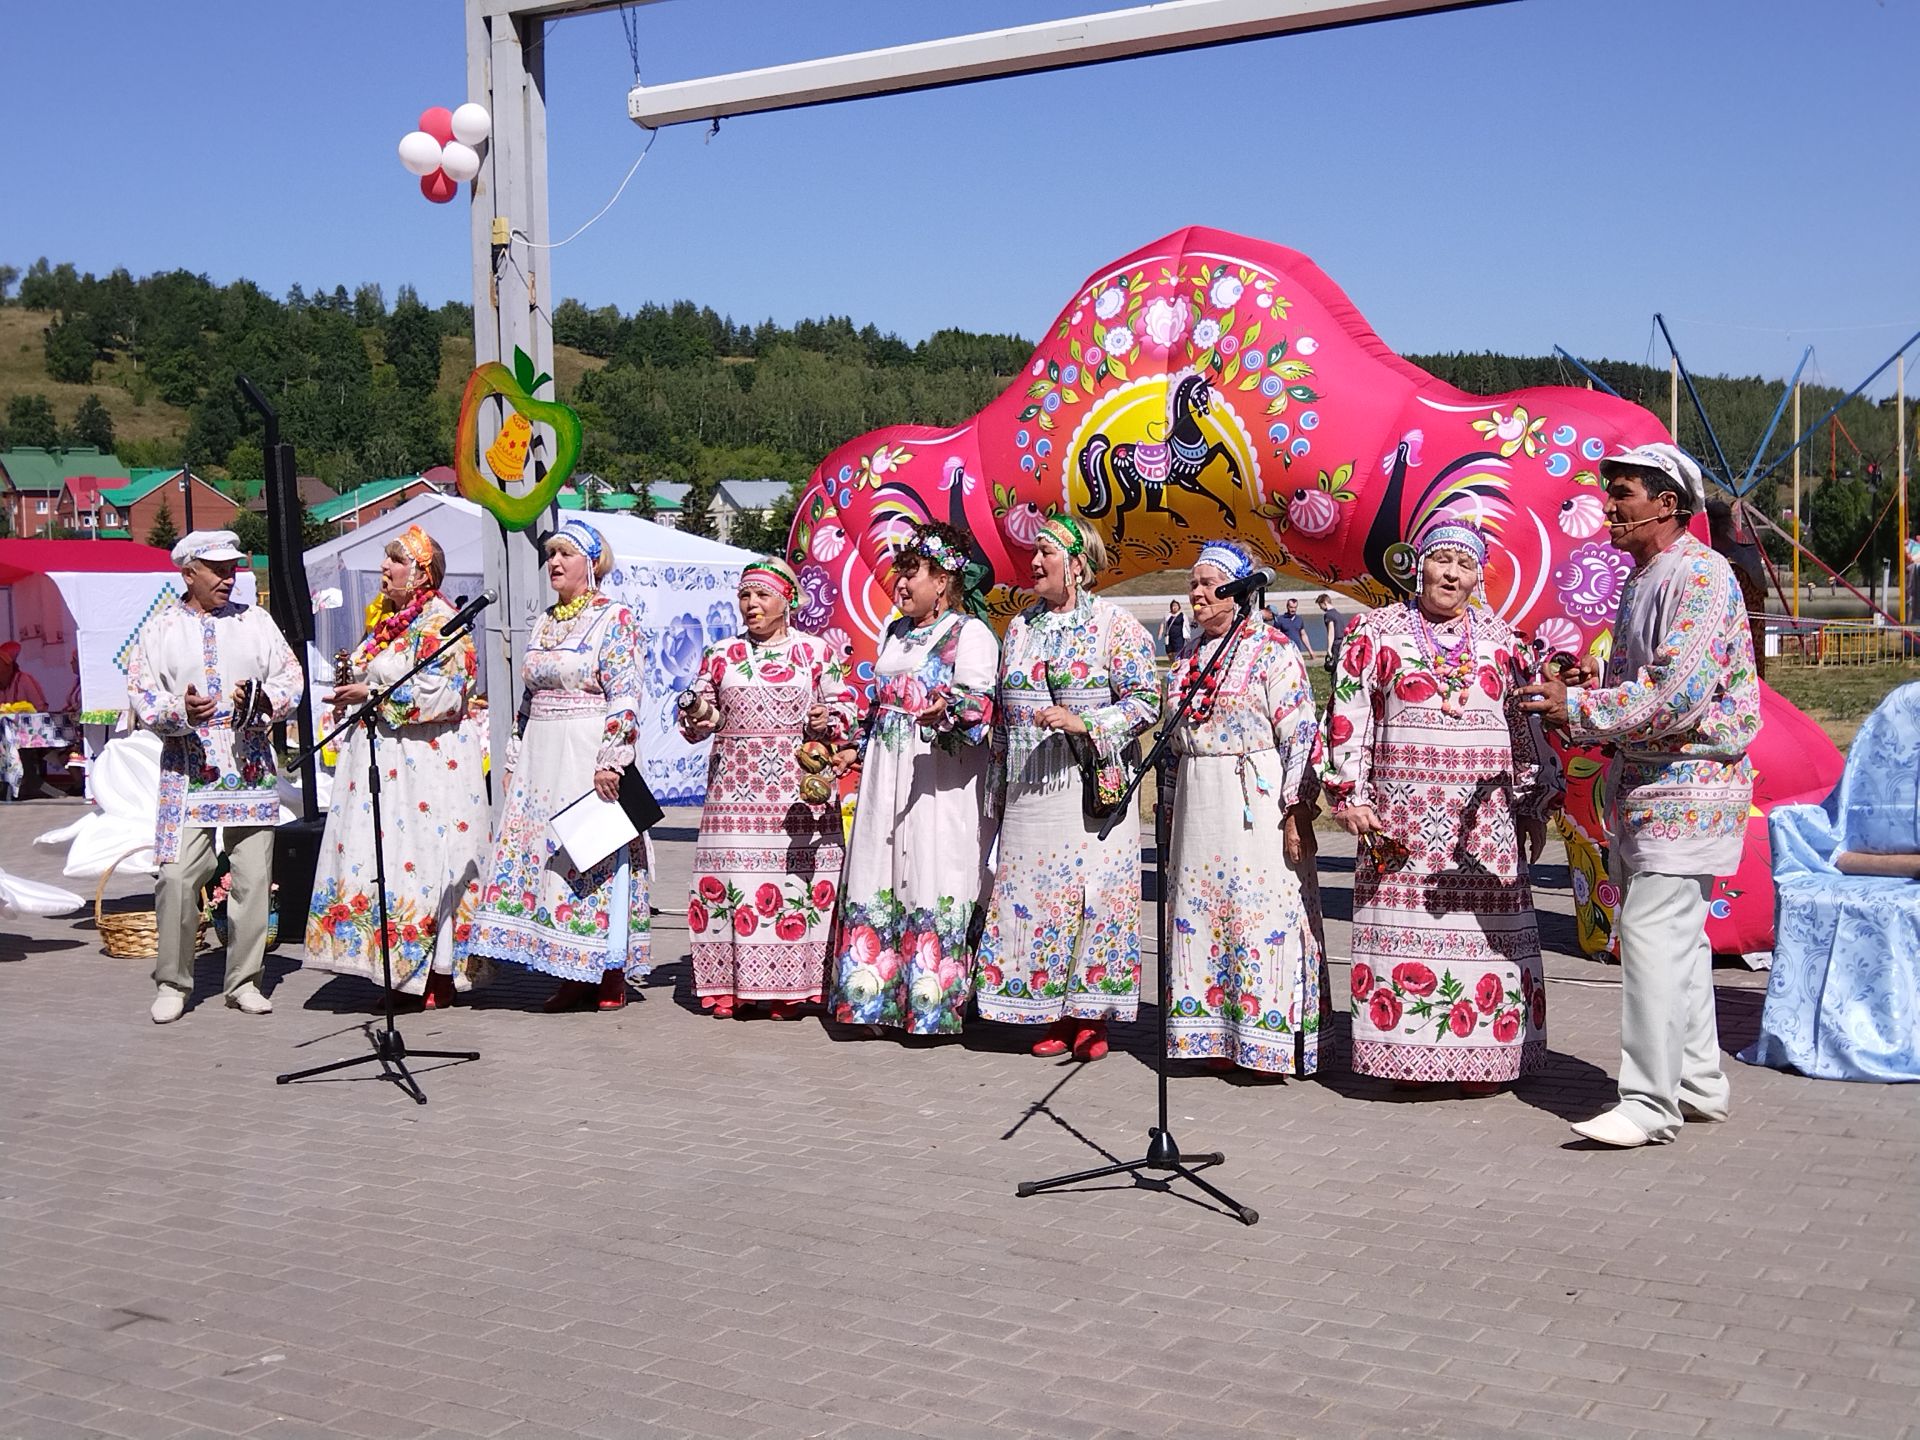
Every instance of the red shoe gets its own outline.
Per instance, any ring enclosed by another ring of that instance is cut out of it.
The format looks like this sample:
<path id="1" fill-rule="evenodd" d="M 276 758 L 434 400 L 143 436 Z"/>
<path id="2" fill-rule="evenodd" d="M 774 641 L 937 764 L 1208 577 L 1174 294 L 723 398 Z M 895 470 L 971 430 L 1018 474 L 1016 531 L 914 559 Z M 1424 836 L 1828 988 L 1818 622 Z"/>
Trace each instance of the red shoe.
<path id="1" fill-rule="evenodd" d="M 581 1007 L 596 995 L 596 987 L 592 983 L 565 979 L 542 1006 L 543 1013 L 561 1013 Z"/>
<path id="2" fill-rule="evenodd" d="M 707 1006 L 715 1018 L 733 1019 L 735 1011 L 735 996 L 715 996 L 703 1001 Z"/>
<path id="3" fill-rule="evenodd" d="M 1464 1097 L 1477 1098 L 1494 1096 L 1502 1092 L 1506 1087 L 1505 1082 L 1493 1081 L 1461 1081 L 1459 1085 L 1459 1091 Z"/>
<path id="4" fill-rule="evenodd" d="M 1107 1023 L 1104 1019 L 1078 1022 L 1079 1028 L 1073 1043 L 1073 1055 L 1076 1060 L 1084 1062 L 1098 1061 L 1109 1053 L 1109 1045 L 1107 1037 Z"/>
<path id="5" fill-rule="evenodd" d="M 806 1002 L 797 1000 L 774 1001 L 770 1008 L 770 1018 L 775 1021 L 795 1021 L 801 1019 Z"/>
<path id="6" fill-rule="evenodd" d="M 455 1004 L 456 992 L 452 975 L 435 972 L 429 975 L 421 999 L 423 1009 L 451 1008 Z"/>
<path id="7" fill-rule="evenodd" d="M 1227 1057 L 1211 1057 L 1204 1061 L 1205 1067 L 1212 1071 L 1220 1073 L 1228 1073 L 1237 1068 L 1235 1062 Z"/>
<path id="8" fill-rule="evenodd" d="M 605 971 L 597 988 L 596 1009 L 602 1012 L 614 1011 L 625 1007 L 628 1002 L 628 991 L 624 969 L 610 969 Z"/>
<path id="9" fill-rule="evenodd" d="M 1064 1019 L 1050 1025 L 1043 1037 L 1032 1045 L 1030 1053 L 1038 1057 L 1049 1058 L 1065 1054 L 1070 1050 L 1077 1021 Z"/>

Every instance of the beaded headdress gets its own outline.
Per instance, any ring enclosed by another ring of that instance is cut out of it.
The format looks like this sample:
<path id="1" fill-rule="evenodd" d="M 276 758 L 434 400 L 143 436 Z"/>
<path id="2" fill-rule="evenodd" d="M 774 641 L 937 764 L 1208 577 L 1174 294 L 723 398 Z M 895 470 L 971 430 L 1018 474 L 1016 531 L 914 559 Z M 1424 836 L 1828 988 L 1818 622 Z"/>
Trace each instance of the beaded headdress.
<path id="1" fill-rule="evenodd" d="M 1251 573 L 1254 567 L 1250 553 L 1236 543 L 1227 541 L 1211 541 L 1204 546 L 1195 564 L 1211 565 L 1221 570 L 1231 579 L 1240 579 Z"/>
<path id="2" fill-rule="evenodd" d="M 743 591 L 751 588 L 764 590 L 774 594 L 791 605 L 798 593 L 797 576 L 785 560 L 777 556 L 767 556 L 748 564 L 743 569 L 739 588 Z"/>
<path id="3" fill-rule="evenodd" d="M 409 559 L 423 571 L 430 571 L 433 557 L 433 544 L 425 531 L 417 525 L 410 525 L 398 538 L 398 543 Z"/>
<path id="4" fill-rule="evenodd" d="M 588 559 L 597 561 L 607 548 L 607 542 L 600 537 L 600 532 L 583 520 L 562 520 L 559 528 L 546 538 L 549 545 L 556 540 L 577 550 Z"/>
<path id="5" fill-rule="evenodd" d="M 1081 555 L 1085 548 L 1084 534 L 1075 517 L 1063 512 L 1054 512 L 1042 523 L 1037 538 L 1049 542 L 1070 557 Z"/>
<path id="6" fill-rule="evenodd" d="M 1417 547 L 1417 555 L 1422 560 L 1438 549 L 1456 549 L 1472 555 L 1478 565 L 1485 566 L 1488 554 L 1488 547 L 1484 534 L 1473 526 L 1456 522 L 1448 522 L 1431 527 L 1421 538 Z"/>

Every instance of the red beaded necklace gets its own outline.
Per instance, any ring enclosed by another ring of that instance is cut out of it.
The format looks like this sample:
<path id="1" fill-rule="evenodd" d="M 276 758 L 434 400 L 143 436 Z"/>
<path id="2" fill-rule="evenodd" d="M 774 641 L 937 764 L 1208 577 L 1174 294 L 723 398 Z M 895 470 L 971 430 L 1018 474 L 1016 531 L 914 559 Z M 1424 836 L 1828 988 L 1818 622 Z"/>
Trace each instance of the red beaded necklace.
<path id="1" fill-rule="evenodd" d="M 439 594 L 431 585 L 418 589 L 405 606 L 379 619 L 358 648 L 355 659 L 363 667 L 405 635 L 424 608 Z"/>
<path id="2" fill-rule="evenodd" d="M 1212 713 L 1220 686 L 1230 666 L 1230 657 L 1209 668 L 1203 663 L 1201 653 L 1203 645 L 1196 645 L 1186 671 L 1181 680 L 1178 704 L 1190 704 L 1187 713 L 1188 724 L 1197 727 L 1206 723 Z"/>

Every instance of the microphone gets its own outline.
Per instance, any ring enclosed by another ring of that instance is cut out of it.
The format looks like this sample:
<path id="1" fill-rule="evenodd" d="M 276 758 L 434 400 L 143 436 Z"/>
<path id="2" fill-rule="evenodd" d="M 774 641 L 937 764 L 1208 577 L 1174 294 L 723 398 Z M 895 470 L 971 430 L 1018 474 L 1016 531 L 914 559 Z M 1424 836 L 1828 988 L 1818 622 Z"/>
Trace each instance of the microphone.
<path id="1" fill-rule="evenodd" d="M 497 600 L 497 591 L 489 589 L 463 604 L 443 628 L 442 639 L 454 638 L 471 628 L 481 612 Z"/>
<path id="2" fill-rule="evenodd" d="M 1655 515 L 1631 521 L 1615 523 L 1610 522 L 1610 528 L 1623 531 L 1630 530 L 1649 523 L 1654 523 L 1666 517 Z"/>
<path id="3" fill-rule="evenodd" d="M 1256 567 L 1245 577 L 1227 582 L 1216 587 L 1213 593 L 1216 599 L 1239 600 L 1256 592 L 1265 590 L 1273 584 L 1276 578 L 1276 570 L 1266 567 Z"/>

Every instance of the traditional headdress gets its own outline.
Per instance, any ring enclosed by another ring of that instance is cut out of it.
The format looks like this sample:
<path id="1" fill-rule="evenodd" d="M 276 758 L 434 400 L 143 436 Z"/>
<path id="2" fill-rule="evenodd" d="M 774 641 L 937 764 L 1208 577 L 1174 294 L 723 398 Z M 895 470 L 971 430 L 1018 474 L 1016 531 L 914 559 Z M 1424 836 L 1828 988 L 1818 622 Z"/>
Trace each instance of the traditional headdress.
<path id="1" fill-rule="evenodd" d="M 433 558 L 433 545 L 431 539 L 419 525 L 410 525 L 398 538 L 397 542 L 410 560 L 423 572 L 430 572 Z"/>
<path id="2" fill-rule="evenodd" d="M 920 528 L 903 548 L 908 553 L 915 554 L 947 574 L 960 577 L 963 601 L 968 610 L 979 617 L 987 615 L 986 592 L 991 582 L 991 572 L 988 566 L 974 559 L 935 530 Z"/>
<path id="3" fill-rule="evenodd" d="M 767 556 L 748 564 L 743 569 L 739 588 L 743 591 L 750 588 L 765 590 L 776 595 L 790 605 L 798 598 L 798 577 L 785 560 L 778 556 Z"/>
<path id="4" fill-rule="evenodd" d="M 1477 528 L 1461 522 L 1445 522 L 1429 528 L 1420 539 L 1417 546 L 1417 556 L 1421 561 L 1438 549 L 1456 549 L 1471 555 L 1479 566 L 1484 566 L 1488 556 L 1488 547 L 1484 534 Z"/>
<path id="5" fill-rule="evenodd" d="M 576 518 L 569 518 L 548 536 L 548 543 L 558 542 L 566 544 L 592 562 L 598 562 L 605 549 L 604 539 L 596 529 Z"/>
<path id="6" fill-rule="evenodd" d="M 1230 580 L 1243 578 L 1252 572 L 1254 564 L 1251 554 L 1236 542 L 1218 540 L 1207 542 L 1195 563 L 1214 566 L 1224 572 Z"/>
<path id="7" fill-rule="evenodd" d="M 1043 521 L 1035 539 L 1048 541 L 1069 557 L 1079 556 L 1085 549 L 1085 537 L 1080 525 L 1072 515 L 1062 512 L 1054 512 Z"/>

